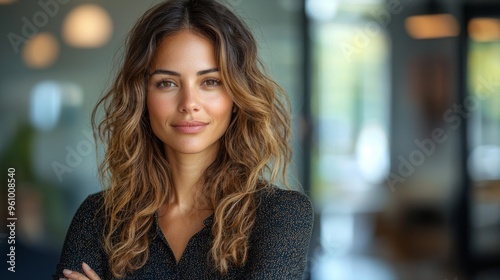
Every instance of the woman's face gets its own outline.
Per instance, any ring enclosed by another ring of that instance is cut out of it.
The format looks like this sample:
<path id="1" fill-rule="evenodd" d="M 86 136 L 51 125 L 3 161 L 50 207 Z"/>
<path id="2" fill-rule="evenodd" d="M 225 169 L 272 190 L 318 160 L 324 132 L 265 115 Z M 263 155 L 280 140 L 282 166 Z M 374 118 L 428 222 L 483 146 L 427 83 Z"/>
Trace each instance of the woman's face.
<path id="1" fill-rule="evenodd" d="M 187 154 L 207 153 L 214 156 L 219 146 L 219 140 L 226 130 L 231 118 L 233 102 L 221 82 L 221 76 L 216 61 L 214 47 L 209 41 L 188 31 L 182 31 L 164 39 L 157 50 L 154 62 L 150 69 L 150 76 L 148 84 L 147 103 L 152 130 L 155 134 L 164 144 L 167 155 L 176 153 Z"/>

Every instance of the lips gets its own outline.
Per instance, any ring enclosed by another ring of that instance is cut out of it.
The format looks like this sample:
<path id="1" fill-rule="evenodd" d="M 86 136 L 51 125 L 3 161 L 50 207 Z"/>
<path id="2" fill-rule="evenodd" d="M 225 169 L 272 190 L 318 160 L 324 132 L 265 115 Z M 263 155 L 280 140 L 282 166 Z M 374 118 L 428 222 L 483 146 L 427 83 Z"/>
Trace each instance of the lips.
<path id="1" fill-rule="evenodd" d="M 192 134 L 200 132 L 205 129 L 208 124 L 208 123 L 203 122 L 199 121 L 181 121 L 176 123 L 172 124 L 172 127 L 177 131 L 181 133 L 190 134 Z"/>

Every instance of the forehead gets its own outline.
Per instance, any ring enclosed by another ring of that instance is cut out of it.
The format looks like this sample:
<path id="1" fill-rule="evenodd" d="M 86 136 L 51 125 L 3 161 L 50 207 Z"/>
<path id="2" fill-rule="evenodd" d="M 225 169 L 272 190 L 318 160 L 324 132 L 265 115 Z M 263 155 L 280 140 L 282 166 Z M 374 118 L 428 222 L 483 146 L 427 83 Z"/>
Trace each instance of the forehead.
<path id="1" fill-rule="evenodd" d="M 204 64 L 208 64 L 212 67 L 217 66 L 215 50 L 213 44 L 205 38 L 193 32 L 186 30 L 181 31 L 166 37 L 161 41 L 156 51 L 153 66 L 183 65 Z"/>

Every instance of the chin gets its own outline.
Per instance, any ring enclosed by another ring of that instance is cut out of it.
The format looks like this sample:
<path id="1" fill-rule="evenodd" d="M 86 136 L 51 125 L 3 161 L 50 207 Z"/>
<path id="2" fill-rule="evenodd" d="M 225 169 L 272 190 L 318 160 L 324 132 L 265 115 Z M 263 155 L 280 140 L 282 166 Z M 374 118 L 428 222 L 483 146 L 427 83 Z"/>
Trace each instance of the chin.
<path id="1" fill-rule="evenodd" d="M 211 144 L 213 145 L 204 145 L 191 143 L 189 144 L 182 144 L 173 146 L 169 146 L 169 148 L 172 152 L 180 154 L 200 154 L 206 152 L 211 152 L 216 153 L 218 146 Z"/>

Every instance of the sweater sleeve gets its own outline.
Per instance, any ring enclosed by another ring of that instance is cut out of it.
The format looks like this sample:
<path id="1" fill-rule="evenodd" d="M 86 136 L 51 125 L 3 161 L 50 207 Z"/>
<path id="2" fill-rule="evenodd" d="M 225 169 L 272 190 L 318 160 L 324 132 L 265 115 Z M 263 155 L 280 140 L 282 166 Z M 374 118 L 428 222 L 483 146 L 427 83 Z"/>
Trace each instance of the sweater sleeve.
<path id="1" fill-rule="evenodd" d="M 310 201 L 308 197 L 296 191 L 289 191 L 277 189 L 270 193 L 262 194 L 257 212 L 257 217 L 252 234 L 250 238 L 248 257 L 245 275 L 245 279 L 302 279 L 306 267 L 309 244 L 312 232 L 313 220 L 313 209 Z"/>
<path id="2" fill-rule="evenodd" d="M 102 240 L 103 218 L 101 210 L 103 202 L 102 192 L 88 196 L 80 206 L 73 218 L 67 233 L 61 254 L 60 260 L 52 279 L 64 278 L 62 271 L 66 269 L 79 272 L 84 274 L 82 268 L 82 262 L 86 262 L 102 279 L 106 278 L 105 272 L 107 271 L 107 262 L 101 241 Z"/>

